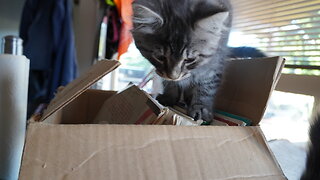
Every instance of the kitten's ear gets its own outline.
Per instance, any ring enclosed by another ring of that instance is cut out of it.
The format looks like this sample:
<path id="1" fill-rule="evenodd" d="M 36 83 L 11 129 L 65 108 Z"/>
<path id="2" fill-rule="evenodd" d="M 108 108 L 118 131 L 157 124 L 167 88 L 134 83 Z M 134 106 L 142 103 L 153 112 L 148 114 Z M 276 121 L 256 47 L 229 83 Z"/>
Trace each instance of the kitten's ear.
<path id="1" fill-rule="evenodd" d="M 191 4 L 190 6 L 192 17 L 195 20 L 192 22 L 196 22 L 197 21 L 205 18 L 222 12 L 228 12 L 231 7 L 227 7 L 227 4 L 229 3 L 223 4 L 218 1 L 208 0 L 195 0 L 190 2 Z"/>
<path id="2" fill-rule="evenodd" d="M 196 28 L 199 28 L 204 29 L 210 32 L 210 31 L 214 32 L 215 31 L 220 30 L 220 31 L 226 28 L 224 23 L 225 23 L 229 16 L 229 12 L 220 12 L 215 14 L 199 20 L 198 21 L 196 24 Z"/>
<path id="3" fill-rule="evenodd" d="M 133 9 L 133 17 L 132 19 L 134 27 L 133 32 L 148 33 L 153 33 L 156 29 L 160 28 L 163 24 L 163 19 L 160 15 L 148 8 L 142 5 L 137 4 L 134 4 L 132 5 Z"/>

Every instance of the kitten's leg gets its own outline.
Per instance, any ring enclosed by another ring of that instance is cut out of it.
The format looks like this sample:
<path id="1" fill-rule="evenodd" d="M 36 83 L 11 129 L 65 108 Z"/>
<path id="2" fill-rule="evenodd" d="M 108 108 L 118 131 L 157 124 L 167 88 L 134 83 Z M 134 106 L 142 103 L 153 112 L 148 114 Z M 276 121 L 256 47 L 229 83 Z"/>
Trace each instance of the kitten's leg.
<path id="1" fill-rule="evenodd" d="M 163 84 L 163 94 L 159 94 L 156 98 L 162 105 L 167 106 L 172 106 L 177 104 L 179 100 L 180 96 L 180 90 L 176 83 L 174 82 L 168 81 L 164 81 Z"/>
<path id="2" fill-rule="evenodd" d="M 192 94 L 190 102 L 188 108 L 188 115 L 192 117 L 196 120 L 202 119 L 210 123 L 213 119 L 213 115 L 214 97 L 220 83 L 220 78 L 217 76 L 214 77 L 216 78 L 204 80 L 200 82 L 198 82 L 198 84 L 192 88 Z"/>

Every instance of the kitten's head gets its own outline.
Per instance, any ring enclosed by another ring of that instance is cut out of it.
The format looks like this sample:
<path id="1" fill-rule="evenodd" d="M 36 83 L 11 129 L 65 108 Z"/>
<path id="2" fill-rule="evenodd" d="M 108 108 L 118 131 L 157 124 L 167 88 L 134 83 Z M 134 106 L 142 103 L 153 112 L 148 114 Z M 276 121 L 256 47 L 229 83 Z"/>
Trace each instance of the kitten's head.
<path id="1" fill-rule="evenodd" d="M 193 70 L 205 65 L 211 61 L 217 52 L 218 48 L 226 45 L 226 40 L 221 41 L 222 38 L 227 39 L 228 34 L 231 22 L 230 14 L 228 8 L 216 0 L 209 3 L 204 0 L 199 0 L 195 1 L 189 0 L 159 0 L 151 2 L 150 1 L 136 0 L 133 4 L 133 23 L 134 27 L 132 33 L 137 47 L 145 58 L 147 58 L 155 67 L 158 74 L 164 78 L 170 80 L 180 80 L 188 77 Z"/>

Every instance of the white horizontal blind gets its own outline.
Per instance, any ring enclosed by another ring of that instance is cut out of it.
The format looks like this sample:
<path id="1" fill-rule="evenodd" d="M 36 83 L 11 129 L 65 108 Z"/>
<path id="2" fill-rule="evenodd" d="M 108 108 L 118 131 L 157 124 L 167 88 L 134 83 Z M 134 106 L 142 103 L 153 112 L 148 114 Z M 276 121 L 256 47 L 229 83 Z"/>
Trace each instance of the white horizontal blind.
<path id="1" fill-rule="evenodd" d="M 237 32 L 238 35 L 231 36 L 235 42 L 237 40 L 237 36 L 244 36 L 245 38 L 239 40 L 245 41 L 247 46 L 257 47 L 270 56 L 284 56 L 287 60 L 286 67 L 290 68 L 315 69 L 320 69 L 320 0 L 231 0 L 234 9 L 233 32 Z"/>

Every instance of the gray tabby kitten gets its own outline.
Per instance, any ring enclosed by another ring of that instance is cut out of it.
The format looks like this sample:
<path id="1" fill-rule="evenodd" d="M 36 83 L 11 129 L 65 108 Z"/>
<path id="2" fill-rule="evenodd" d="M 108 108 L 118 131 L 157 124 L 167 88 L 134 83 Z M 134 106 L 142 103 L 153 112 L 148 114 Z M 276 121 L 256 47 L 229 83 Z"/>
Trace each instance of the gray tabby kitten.
<path id="1" fill-rule="evenodd" d="M 215 94 L 220 83 L 222 73 L 224 69 L 224 61 L 227 55 L 227 44 L 231 23 L 231 6 L 227 0 L 136 0 L 133 4 L 133 28 L 132 33 L 137 47 L 145 58 L 149 60 L 154 66 L 158 75 L 163 78 L 164 92 L 156 98 L 162 105 L 172 106 L 177 104 L 182 101 L 186 105 L 188 114 L 196 120 L 201 119 L 208 121 L 212 120 L 213 103 Z"/>

